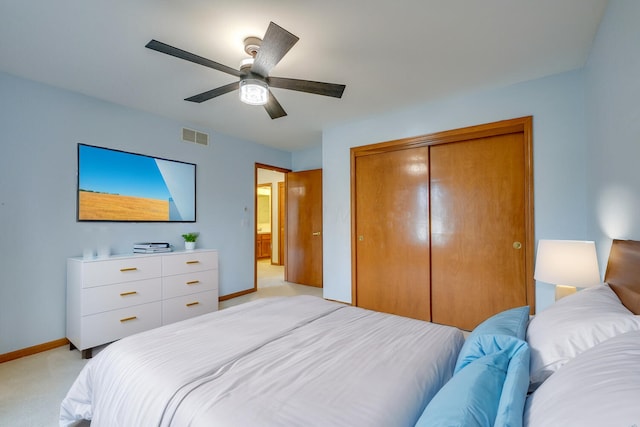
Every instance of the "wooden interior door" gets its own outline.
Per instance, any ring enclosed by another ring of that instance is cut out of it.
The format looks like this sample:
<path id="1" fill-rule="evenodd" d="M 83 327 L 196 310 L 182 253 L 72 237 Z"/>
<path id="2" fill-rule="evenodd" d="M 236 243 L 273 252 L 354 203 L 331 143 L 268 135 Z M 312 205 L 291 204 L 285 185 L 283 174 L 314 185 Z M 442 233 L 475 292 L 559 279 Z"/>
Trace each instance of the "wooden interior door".
<path id="1" fill-rule="evenodd" d="M 429 211 L 428 146 L 406 150 L 386 151 L 355 157 L 355 242 L 356 248 L 354 277 L 357 284 L 353 298 L 357 306 L 374 310 L 430 321 L 429 264 Z"/>
<path id="2" fill-rule="evenodd" d="M 322 287 L 322 247 L 322 169 L 297 172 L 289 172 L 286 176 L 286 244 L 285 281 L 318 287 Z"/>
<path id="3" fill-rule="evenodd" d="M 432 317 L 433 322 L 456 326 L 469 331 L 490 316 L 503 310 L 527 304 L 527 280 L 525 274 L 526 234 L 525 152 L 522 132 L 431 146 L 430 154 L 431 224 L 431 271 Z"/>

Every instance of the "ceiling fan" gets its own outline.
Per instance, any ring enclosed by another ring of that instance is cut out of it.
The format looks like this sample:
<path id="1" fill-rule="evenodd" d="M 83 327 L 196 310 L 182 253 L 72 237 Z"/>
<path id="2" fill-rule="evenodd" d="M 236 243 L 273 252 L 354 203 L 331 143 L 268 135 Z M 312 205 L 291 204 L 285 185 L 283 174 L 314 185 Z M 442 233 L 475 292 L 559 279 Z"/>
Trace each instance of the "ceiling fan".
<path id="1" fill-rule="evenodd" d="M 272 119 L 288 115 L 284 110 L 271 91 L 270 87 L 279 88 L 333 97 L 341 98 L 346 85 L 269 76 L 270 72 L 299 39 L 299 38 L 271 21 L 262 41 L 256 37 L 248 37 L 245 41 L 245 50 L 251 57 L 243 60 L 239 70 L 227 66 L 161 42 L 156 40 L 151 40 L 146 46 L 147 48 L 195 63 L 238 77 L 238 81 L 186 98 L 186 101 L 200 103 L 235 90 L 240 89 L 240 98 L 243 102 L 253 105 L 264 105 L 265 109 Z"/>

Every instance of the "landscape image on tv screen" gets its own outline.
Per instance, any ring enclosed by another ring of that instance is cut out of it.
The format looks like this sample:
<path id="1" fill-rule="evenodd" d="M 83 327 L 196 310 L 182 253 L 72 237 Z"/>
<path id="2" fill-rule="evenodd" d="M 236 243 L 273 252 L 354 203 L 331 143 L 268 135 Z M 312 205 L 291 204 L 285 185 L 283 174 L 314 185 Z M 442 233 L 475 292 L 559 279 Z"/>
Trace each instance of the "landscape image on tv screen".
<path id="1" fill-rule="evenodd" d="M 82 144 L 78 144 L 78 176 L 77 217 L 78 221 L 123 221 L 146 222 L 196 222 L 195 185 L 196 164 L 182 162 Z"/>

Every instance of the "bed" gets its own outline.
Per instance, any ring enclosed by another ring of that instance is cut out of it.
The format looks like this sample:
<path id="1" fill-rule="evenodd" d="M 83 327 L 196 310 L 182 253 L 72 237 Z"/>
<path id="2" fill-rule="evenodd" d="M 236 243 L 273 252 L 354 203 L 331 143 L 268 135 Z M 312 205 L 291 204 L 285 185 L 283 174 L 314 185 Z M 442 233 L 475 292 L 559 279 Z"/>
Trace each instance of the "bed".
<path id="1" fill-rule="evenodd" d="M 62 404 L 60 425 L 71 425 L 80 419 L 91 419 L 92 426 L 358 426 L 413 426 L 428 402 L 452 375 L 455 359 L 464 341 L 462 333 L 454 328 L 362 309 L 309 296 L 296 296 L 258 300 L 125 338 L 106 347 L 84 367 Z"/>
<path id="2" fill-rule="evenodd" d="M 462 426 L 538 427 L 569 426 L 640 426 L 640 242 L 613 241 L 604 284 L 564 298 L 530 319 L 528 307 L 518 307 L 492 316 L 472 331 L 466 340 L 456 328 L 380 313 L 306 296 L 259 300 L 128 337 L 108 346 L 85 366 L 61 405 L 60 426 L 68 426 L 89 419 L 92 426 L 395 426 L 441 427 Z"/>

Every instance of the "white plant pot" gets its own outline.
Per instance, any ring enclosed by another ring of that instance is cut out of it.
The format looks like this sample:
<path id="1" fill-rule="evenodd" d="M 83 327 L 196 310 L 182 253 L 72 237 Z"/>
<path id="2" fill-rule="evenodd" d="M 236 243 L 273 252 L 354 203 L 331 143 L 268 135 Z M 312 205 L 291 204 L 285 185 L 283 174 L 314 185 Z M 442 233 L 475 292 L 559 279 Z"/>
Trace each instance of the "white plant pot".
<path id="1" fill-rule="evenodd" d="M 185 242 L 185 250 L 189 251 L 194 250 L 196 246 L 196 242 Z"/>

